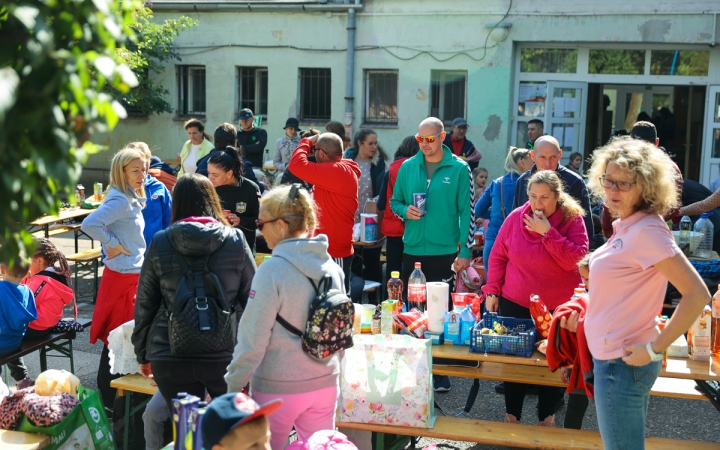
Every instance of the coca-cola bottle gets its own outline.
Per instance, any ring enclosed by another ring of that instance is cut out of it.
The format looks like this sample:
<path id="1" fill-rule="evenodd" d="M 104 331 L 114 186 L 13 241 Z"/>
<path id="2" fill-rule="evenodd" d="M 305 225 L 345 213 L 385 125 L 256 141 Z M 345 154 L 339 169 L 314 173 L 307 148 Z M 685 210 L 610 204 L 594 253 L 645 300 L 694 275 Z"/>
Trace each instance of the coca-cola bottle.
<path id="1" fill-rule="evenodd" d="M 426 279 L 421 269 L 421 263 L 417 262 L 416 261 L 414 270 L 410 276 L 408 282 L 408 309 L 416 308 L 421 312 L 425 312 L 427 303 Z"/>

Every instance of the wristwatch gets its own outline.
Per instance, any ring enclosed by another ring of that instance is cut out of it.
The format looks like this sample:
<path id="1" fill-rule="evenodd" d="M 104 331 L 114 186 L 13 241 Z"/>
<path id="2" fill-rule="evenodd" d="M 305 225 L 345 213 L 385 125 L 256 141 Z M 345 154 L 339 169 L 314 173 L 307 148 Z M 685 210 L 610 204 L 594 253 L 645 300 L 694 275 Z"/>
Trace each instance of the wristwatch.
<path id="1" fill-rule="evenodd" d="M 659 361 L 663 359 L 663 355 L 662 353 L 658 354 L 653 351 L 651 342 L 650 342 L 646 344 L 646 349 L 651 359 L 651 361 L 655 362 Z"/>

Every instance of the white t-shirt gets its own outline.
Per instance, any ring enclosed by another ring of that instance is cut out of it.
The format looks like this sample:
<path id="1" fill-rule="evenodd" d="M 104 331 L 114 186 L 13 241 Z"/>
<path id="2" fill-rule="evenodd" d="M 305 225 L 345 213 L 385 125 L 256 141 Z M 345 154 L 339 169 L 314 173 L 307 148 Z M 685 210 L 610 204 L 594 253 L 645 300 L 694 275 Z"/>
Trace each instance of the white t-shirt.
<path id="1" fill-rule="evenodd" d="M 197 169 L 197 158 L 198 152 L 200 145 L 191 144 L 190 150 L 188 155 L 182 163 L 183 165 L 183 169 L 186 174 L 194 174 Z"/>

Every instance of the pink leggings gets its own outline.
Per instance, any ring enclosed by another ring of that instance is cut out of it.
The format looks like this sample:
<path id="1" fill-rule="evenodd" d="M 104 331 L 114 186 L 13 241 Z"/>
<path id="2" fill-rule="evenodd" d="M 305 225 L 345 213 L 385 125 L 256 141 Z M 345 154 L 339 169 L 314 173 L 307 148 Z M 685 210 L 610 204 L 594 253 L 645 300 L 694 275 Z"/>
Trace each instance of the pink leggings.
<path id="1" fill-rule="evenodd" d="M 339 396 L 339 388 L 336 386 L 299 394 L 266 394 L 253 389 L 251 397 L 261 405 L 279 398 L 283 401 L 282 406 L 268 417 L 272 436 L 271 441 L 272 450 L 283 450 L 291 431 L 294 426 L 300 440 L 306 440 L 317 431 L 326 430 L 335 430 L 335 413 L 336 403 Z"/>

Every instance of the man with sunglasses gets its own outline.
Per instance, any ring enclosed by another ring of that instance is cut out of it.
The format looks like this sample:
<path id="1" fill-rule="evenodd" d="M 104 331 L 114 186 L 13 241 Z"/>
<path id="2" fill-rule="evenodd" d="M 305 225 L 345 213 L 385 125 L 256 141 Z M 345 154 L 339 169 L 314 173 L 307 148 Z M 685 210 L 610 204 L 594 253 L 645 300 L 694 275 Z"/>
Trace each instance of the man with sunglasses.
<path id="1" fill-rule="evenodd" d="M 402 279 L 407 284 L 415 262 L 420 262 L 428 282 L 447 282 L 452 288 L 455 274 L 452 268 L 458 273 L 470 266 L 470 256 L 474 241 L 474 214 L 472 206 L 474 188 L 470 170 L 466 162 L 454 155 L 450 149 L 442 143 L 446 136 L 443 123 L 439 119 L 430 117 L 421 122 L 416 137 L 421 151 L 405 161 L 398 172 L 390 205 L 393 212 L 405 220 L 403 266 Z M 450 388 L 449 377 L 434 377 L 436 392 L 447 392 Z M 424 214 L 418 207 L 414 200 L 417 194 L 425 195 Z"/>
<path id="2" fill-rule="evenodd" d="M 590 202 L 587 188 L 581 176 L 560 164 L 562 153 L 558 141 L 552 136 L 544 135 L 537 138 L 534 143 L 534 148 L 530 152 L 531 159 L 535 162 L 534 166 L 528 171 L 521 175 L 516 184 L 513 205 L 513 209 L 524 205 L 528 200 L 527 186 L 529 178 L 538 170 L 550 170 L 555 171 L 562 182 L 565 191 L 580 203 L 585 212 L 584 220 L 589 240 L 593 240 L 594 230 Z"/>
<path id="3" fill-rule="evenodd" d="M 350 270 L 354 252 L 353 245 L 353 234 L 355 214 L 358 208 L 358 182 L 361 172 L 357 163 L 350 159 L 343 159 L 343 140 L 335 133 L 324 133 L 307 138 L 303 138 L 291 158 L 288 168 L 295 176 L 313 185 L 313 195 L 318 208 L 318 225 L 314 235 L 323 234 L 328 236 L 329 245 L 328 253 L 344 271 L 346 292 L 350 292 Z M 316 163 L 308 160 L 308 155 L 314 146 Z"/>

